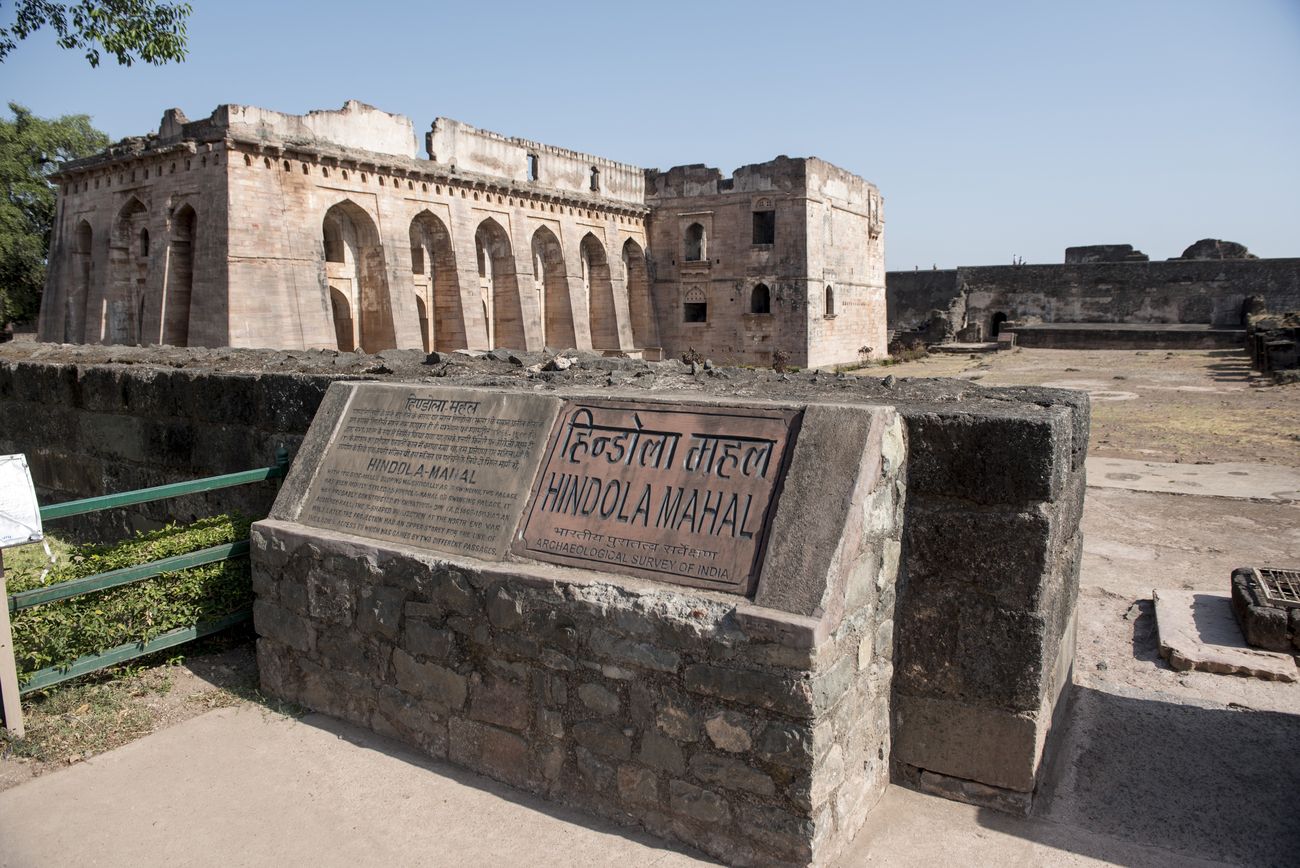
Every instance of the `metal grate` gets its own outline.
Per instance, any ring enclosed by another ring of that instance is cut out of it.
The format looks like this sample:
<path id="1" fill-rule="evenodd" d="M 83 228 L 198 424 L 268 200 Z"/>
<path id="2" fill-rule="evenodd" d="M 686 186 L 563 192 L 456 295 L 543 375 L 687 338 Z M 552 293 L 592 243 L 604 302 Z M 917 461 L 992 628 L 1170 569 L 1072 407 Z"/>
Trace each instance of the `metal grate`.
<path id="1" fill-rule="evenodd" d="M 1269 605 L 1288 608 L 1300 608 L 1300 570 L 1265 568 L 1257 568 L 1253 570 L 1255 579 L 1265 599 Z"/>

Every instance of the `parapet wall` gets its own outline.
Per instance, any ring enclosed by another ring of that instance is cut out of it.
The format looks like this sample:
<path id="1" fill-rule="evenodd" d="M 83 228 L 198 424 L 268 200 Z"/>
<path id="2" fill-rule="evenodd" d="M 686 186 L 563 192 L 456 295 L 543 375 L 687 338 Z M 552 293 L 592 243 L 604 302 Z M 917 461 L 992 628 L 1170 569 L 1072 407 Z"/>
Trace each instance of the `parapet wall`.
<path id="1" fill-rule="evenodd" d="M 637 205 L 644 203 L 643 169 L 605 158 L 480 129 L 460 121 L 439 117 L 434 122 L 425 139 L 429 158 L 440 165 L 453 166 L 457 170 L 504 178 L 518 185 L 532 184 L 580 194 L 593 194 Z M 537 179 L 529 178 L 529 155 L 536 157 Z"/>
<path id="2" fill-rule="evenodd" d="M 310 705 L 401 737 L 449 760 L 706 847 L 725 860 L 746 861 L 749 853 L 796 862 L 827 840 L 830 854 L 869 806 L 890 756 L 894 779 L 972 802 L 1025 811 L 1039 780 L 1042 754 L 1072 664 L 1088 410 L 1085 394 L 1045 389 L 992 389 L 960 381 L 897 381 L 724 369 L 692 375 L 681 363 L 588 358 L 566 372 L 531 375 L 507 361 L 458 357 L 430 367 L 417 352 L 356 353 L 9 346 L 0 355 L 0 451 L 28 453 L 43 499 L 65 499 L 262 465 L 279 441 L 296 448 L 331 381 L 361 379 L 536 393 L 700 402 L 724 393 L 733 402 L 892 407 L 906 428 L 900 525 L 888 522 L 850 548 L 821 508 L 779 519 L 803 545 L 773 546 L 767 564 L 836 578 L 829 586 L 765 595 L 763 581 L 751 599 L 520 561 L 489 564 L 334 534 L 323 549 L 281 515 L 259 530 L 257 564 L 263 676 L 268 686 Z M 834 492 L 844 460 L 831 437 L 826 460 L 807 463 L 831 476 L 806 483 L 815 491 Z M 236 506 L 265 512 L 234 489 L 182 507 L 187 514 Z M 162 517 L 139 507 L 135 523 Z"/>
<path id="3" fill-rule="evenodd" d="M 925 323 L 931 309 L 946 309 L 964 295 L 968 323 L 982 323 L 986 334 L 991 333 L 993 317 L 1000 313 L 1012 321 L 1036 316 L 1045 322 L 1210 324 L 1218 326 L 1242 326 L 1242 304 L 1248 295 L 1263 295 L 1270 310 L 1289 310 L 1300 306 L 1300 258 L 1246 260 L 1184 260 L 961 267 L 954 270 L 889 272 L 886 276 L 889 329 L 911 330 Z"/>

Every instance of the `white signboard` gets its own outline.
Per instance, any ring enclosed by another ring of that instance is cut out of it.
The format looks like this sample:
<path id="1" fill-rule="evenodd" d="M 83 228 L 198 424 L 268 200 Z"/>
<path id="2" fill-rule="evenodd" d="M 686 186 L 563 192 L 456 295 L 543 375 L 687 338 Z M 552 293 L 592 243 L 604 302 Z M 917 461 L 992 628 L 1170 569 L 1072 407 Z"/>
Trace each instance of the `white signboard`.
<path id="1" fill-rule="evenodd" d="M 38 502 L 25 455 L 0 455 L 0 548 L 41 541 L 43 534 Z"/>

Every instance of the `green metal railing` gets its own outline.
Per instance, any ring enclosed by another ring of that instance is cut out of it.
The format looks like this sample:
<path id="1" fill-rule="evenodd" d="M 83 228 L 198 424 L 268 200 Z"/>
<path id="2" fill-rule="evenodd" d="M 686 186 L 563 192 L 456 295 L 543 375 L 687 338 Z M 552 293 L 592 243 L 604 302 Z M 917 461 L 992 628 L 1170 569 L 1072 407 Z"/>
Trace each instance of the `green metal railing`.
<path id="1" fill-rule="evenodd" d="M 29 608 L 146 580 L 162 574 L 247 556 L 250 550 L 250 539 L 234 542 L 9 595 L 7 603 L 10 614 Z M 68 664 L 42 669 L 32 673 L 19 689 L 20 696 L 43 689 L 67 680 L 201 638 L 244 622 L 251 618 L 251 607 L 246 607 L 219 619 L 170 631 L 149 640 L 124 644 L 97 654 L 84 656 Z M 281 478 L 287 474 L 289 459 L 287 449 L 277 449 L 274 466 L 45 506 L 40 509 L 42 522 L 88 513 Z"/>

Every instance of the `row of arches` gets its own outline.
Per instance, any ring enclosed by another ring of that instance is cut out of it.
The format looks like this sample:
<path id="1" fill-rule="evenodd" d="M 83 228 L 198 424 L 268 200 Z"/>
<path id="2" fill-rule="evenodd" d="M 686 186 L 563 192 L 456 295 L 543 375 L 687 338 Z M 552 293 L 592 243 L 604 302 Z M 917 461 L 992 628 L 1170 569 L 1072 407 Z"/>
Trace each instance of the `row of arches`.
<path id="1" fill-rule="evenodd" d="M 394 311 L 413 310 L 421 345 L 426 350 L 468 348 L 473 334 L 484 334 L 489 347 L 531 348 L 529 336 L 547 346 L 574 347 L 588 333 L 594 350 L 628 349 L 620 338 L 620 291 L 627 293 L 626 311 L 635 347 L 657 346 L 644 252 L 637 242 L 628 238 L 621 247 L 616 281 L 604 243 L 590 232 L 579 241 L 578 272 L 572 276 L 559 237 L 547 226 L 536 227 L 530 238 L 531 275 L 522 272 L 508 232 L 495 218 L 485 218 L 473 229 L 477 287 L 464 287 L 451 232 L 442 219 L 425 209 L 413 218 L 408 229 L 413 305 L 394 304 L 388 285 L 384 251 L 377 228 L 367 211 L 348 199 L 327 210 L 322 223 L 323 247 L 335 337 L 338 349 L 373 352 L 396 346 L 402 330 L 394 320 Z M 481 317 L 482 331 L 472 329 L 470 323 Z"/>
<path id="2" fill-rule="evenodd" d="M 120 208 L 107 233 L 107 257 L 96 258 L 97 233 L 87 218 L 78 220 L 72 238 L 70 287 L 63 305 L 63 339 L 122 344 L 166 344 L 185 347 L 189 343 L 198 221 L 194 207 L 185 203 L 171 212 L 165 227 L 167 234 L 161 247 L 152 237 L 150 211 L 141 199 L 133 196 Z M 163 279 L 155 284 L 150 279 L 154 267 L 163 268 Z M 107 274 L 96 273 L 98 268 L 106 268 Z"/>

